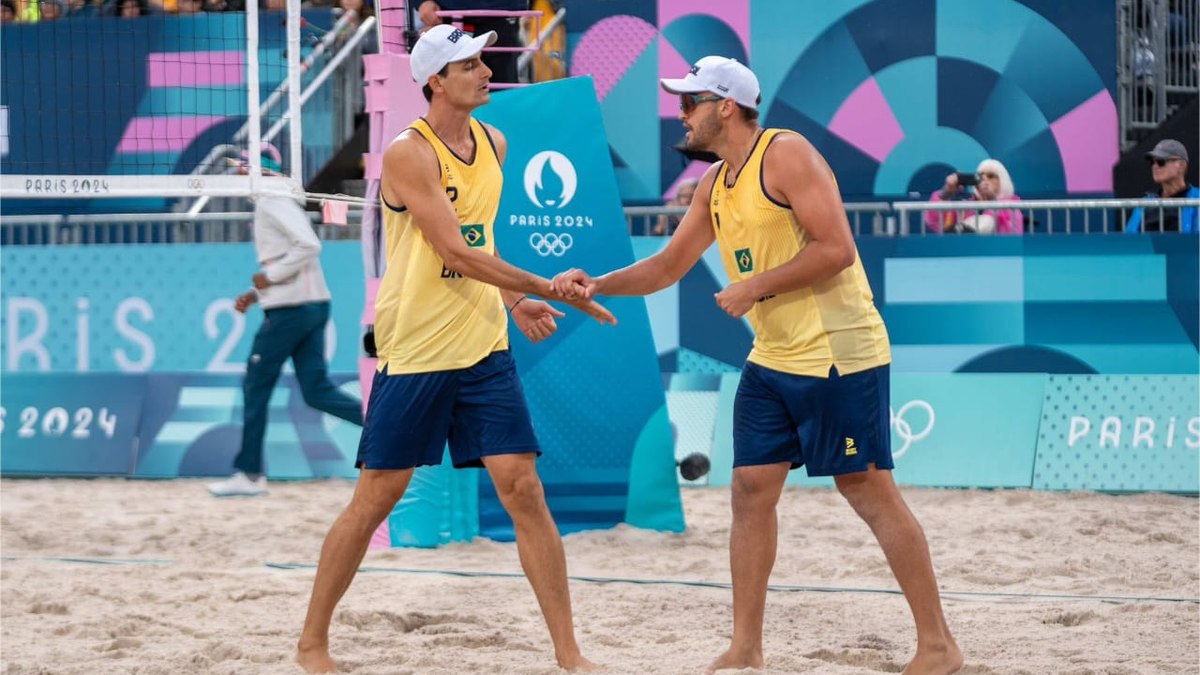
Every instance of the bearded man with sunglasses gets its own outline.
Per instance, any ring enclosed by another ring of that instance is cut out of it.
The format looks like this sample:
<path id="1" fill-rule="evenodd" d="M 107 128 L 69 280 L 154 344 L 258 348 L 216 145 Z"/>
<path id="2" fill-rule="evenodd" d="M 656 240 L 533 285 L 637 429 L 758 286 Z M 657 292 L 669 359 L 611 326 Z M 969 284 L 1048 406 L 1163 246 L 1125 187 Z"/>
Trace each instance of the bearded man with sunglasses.
<path id="1" fill-rule="evenodd" d="M 805 465 L 809 476 L 832 476 L 837 488 L 875 534 L 910 606 L 917 628 L 917 650 L 906 674 L 942 675 L 960 670 L 963 658 L 946 624 L 925 536 L 893 480 L 889 421 L 889 343 L 886 329 L 875 306 L 831 168 L 807 139 L 791 130 L 759 128 L 760 88 L 754 73 L 733 59 L 710 55 L 697 61 L 684 78 L 661 80 L 662 89 L 680 96 L 680 117 L 687 132 L 688 149 L 709 151 L 721 158 L 702 177 L 693 200 L 669 244 L 659 253 L 628 267 L 594 278 L 575 268 L 554 277 L 555 291 L 570 295 L 647 295 L 677 282 L 716 241 L 731 283 L 714 297 L 718 306 L 733 318 L 747 317 L 757 337 L 744 367 L 734 405 L 734 456 L 730 558 L 733 586 L 733 633 L 730 647 L 710 664 L 707 671 L 764 667 L 763 624 L 768 582 L 777 552 L 776 508 L 789 471 Z"/>
<path id="2" fill-rule="evenodd" d="M 1146 194 L 1146 198 L 1170 199 L 1200 199 L 1200 189 L 1187 183 L 1186 176 L 1189 158 L 1186 148 L 1180 141 L 1165 138 L 1144 156 L 1150 165 L 1153 180 L 1159 187 L 1158 192 Z M 1149 232 L 1170 232 L 1197 233 L 1197 207 L 1168 207 L 1159 209 L 1152 207 L 1148 209 L 1138 208 L 1133 211 L 1126 225 L 1126 233 Z"/>

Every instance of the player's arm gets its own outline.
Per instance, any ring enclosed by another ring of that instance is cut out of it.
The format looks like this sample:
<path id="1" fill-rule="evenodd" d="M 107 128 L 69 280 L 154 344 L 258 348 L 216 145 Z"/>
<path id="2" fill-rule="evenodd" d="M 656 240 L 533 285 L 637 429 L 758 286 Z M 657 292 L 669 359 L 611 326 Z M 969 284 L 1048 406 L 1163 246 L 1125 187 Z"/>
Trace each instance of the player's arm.
<path id="1" fill-rule="evenodd" d="M 532 294 L 560 299 L 568 299 L 552 290 L 549 280 L 511 265 L 496 256 L 468 246 L 462 237 L 459 220 L 439 180 L 436 153 L 426 140 L 415 132 L 407 131 L 390 144 L 384 155 L 384 180 L 381 188 L 389 203 L 405 205 L 409 210 L 415 223 L 447 268 L 471 278 L 520 294 Z M 596 302 L 574 304 L 601 323 L 617 323 L 609 311 Z"/>
<path id="2" fill-rule="evenodd" d="M 696 195 L 668 243 L 659 253 L 626 267 L 593 279 L 581 270 L 570 270 L 555 276 L 556 290 L 568 294 L 574 291 L 588 297 L 595 295 L 647 295 L 663 289 L 678 281 L 699 259 L 716 238 L 712 229 L 709 201 L 714 179 L 720 165 L 711 166 L 697 186 Z"/>
<path id="3" fill-rule="evenodd" d="M 551 293 L 550 281 L 504 262 L 497 257 L 468 246 L 462 236 L 460 224 L 452 205 L 445 193 L 439 178 L 436 154 L 427 141 L 415 132 L 407 131 L 390 144 L 384 155 L 385 182 L 382 188 L 390 203 L 403 204 L 412 214 L 415 223 L 447 268 L 471 278 L 519 293 L 546 295 Z"/>
<path id="4" fill-rule="evenodd" d="M 789 261 L 777 267 L 729 286 L 716 296 L 718 304 L 731 316 L 741 316 L 749 310 L 757 299 L 806 287 L 832 278 L 854 262 L 856 254 L 853 238 L 833 173 L 825 161 L 806 139 L 796 134 L 783 134 L 774 139 L 764 155 L 764 186 L 771 198 L 790 207 L 800 225 L 807 232 L 809 240 L 803 249 Z"/>

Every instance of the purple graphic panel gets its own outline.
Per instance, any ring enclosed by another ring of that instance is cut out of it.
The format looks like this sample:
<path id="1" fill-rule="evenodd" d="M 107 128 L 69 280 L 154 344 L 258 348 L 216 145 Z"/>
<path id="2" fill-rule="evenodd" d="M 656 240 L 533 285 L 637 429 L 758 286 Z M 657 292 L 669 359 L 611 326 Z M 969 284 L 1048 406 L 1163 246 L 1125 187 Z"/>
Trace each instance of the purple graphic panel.
<path id="1" fill-rule="evenodd" d="M 1118 150 L 1114 142 L 1097 142 L 1097 139 L 1115 139 L 1117 132 L 1117 114 L 1113 100 L 1106 90 L 1102 90 L 1078 107 L 1051 123 L 1051 128 L 1062 157 L 1068 192 L 1106 192 L 1112 190 L 1112 166 L 1117 162 Z"/>
<path id="2" fill-rule="evenodd" d="M 623 78 L 630 67 L 641 55 L 657 34 L 655 27 L 636 17 L 620 15 L 605 19 L 595 24 L 584 33 L 577 46 L 571 62 L 571 76 L 591 75 L 594 80 L 598 98 L 602 102 L 615 85 Z"/>
<path id="3" fill-rule="evenodd" d="M 151 88 L 189 86 L 213 86 L 242 84 L 245 80 L 245 54 L 240 51 L 222 51 L 202 52 L 192 51 L 187 52 L 153 53 L 148 56 L 148 84 Z"/>
<path id="4" fill-rule="evenodd" d="M 117 149 L 119 153 L 161 152 L 180 151 L 184 149 L 200 134 L 214 125 L 224 120 L 226 116 L 188 116 L 186 117 L 140 117 L 132 119 L 126 128 Z"/>
<path id="5" fill-rule="evenodd" d="M 864 81 L 843 103 L 831 120 L 829 130 L 881 163 L 903 139 L 904 134 L 876 80 L 872 77 Z"/>

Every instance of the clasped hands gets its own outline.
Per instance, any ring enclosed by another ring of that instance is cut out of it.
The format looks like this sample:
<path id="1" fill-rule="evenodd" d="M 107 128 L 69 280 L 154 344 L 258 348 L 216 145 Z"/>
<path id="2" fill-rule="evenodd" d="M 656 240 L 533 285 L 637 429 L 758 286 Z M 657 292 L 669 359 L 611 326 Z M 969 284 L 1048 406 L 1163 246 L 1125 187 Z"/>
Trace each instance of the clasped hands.
<path id="1" fill-rule="evenodd" d="M 529 297 L 525 297 L 510 308 L 510 313 L 518 329 L 534 344 L 547 338 L 557 330 L 555 319 L 566 315 L 562 312 L 556 309 L 546 302 Z M 564 292 L 565 283 L 557 285 L 552 281 L 544 296 L 550 300 L 561 301 L 587 314 L 602 324 L 616 324 L 617 320 L 611 312 L 594 300 L 575 290 Z"/>
<path id="2" fill-rule="evenodd" d="M 753 278 L 732 283 L 714 295 L 716 302 L 721 309 L 734 318 L 740 318 L 750 310 L 761 295 L 754 286 Z M 596 281 L 582 270 L 573 268 L 555 275 L 551 283 L 552 292 L 568 299 L 578 298 L 591 299 L 596 292 L 597 286 Z"/>

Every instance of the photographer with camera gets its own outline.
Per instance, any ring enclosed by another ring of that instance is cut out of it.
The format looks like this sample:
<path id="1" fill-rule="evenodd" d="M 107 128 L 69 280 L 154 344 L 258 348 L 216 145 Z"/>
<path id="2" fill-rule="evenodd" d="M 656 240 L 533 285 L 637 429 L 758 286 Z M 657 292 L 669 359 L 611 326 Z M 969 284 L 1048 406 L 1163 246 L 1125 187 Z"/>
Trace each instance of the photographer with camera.
<path id="1" fill-rule="evenodd" d="M 1005 201 L 1018 200 L 1012 180 L 1006 168 L 997 159 L 985 159 L 978 166 L 974 174 L 959 172 L 948 175 L 941 191 L 933 193 L 931 201 L 961 200 L 966 201 Z M 1022 234 L 1024 229 L 1023 214 L 1018 210 L 1012 209 L 994 210 L 982 205 L 961 211 L 926 211 L 924 219 L 927 228 L 934 232 L 974 233 L 981 234 Z M 964 190 L 969 187 L 975 188 L 969 193 Z"/>

